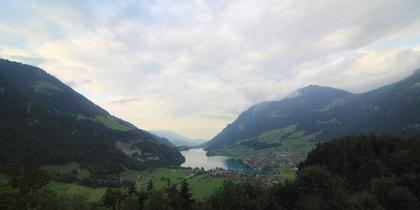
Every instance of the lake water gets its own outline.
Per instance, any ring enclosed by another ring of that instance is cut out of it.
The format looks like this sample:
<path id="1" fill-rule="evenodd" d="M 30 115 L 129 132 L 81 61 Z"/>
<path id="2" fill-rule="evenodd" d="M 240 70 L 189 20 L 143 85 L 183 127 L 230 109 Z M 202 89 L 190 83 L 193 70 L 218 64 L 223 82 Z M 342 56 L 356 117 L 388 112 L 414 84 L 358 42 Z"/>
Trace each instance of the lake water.
<path id="1" fill-rule="evenodd" d="M 193 168 L 197 167 L 201 168 L 202 167 L 206 170 L 217 168 L 230 169 L 241 171 L 247 173 L 255 173 L 256 171 L 249 168 L 245 167 L 241 164 L 238 162 L 233 160 L 229 157 L 225 156 L 206 156 L 206 152 L 202 149 L 190 149 L 187 151 L 181 151 L 181 153 L 185 158 L 185 162 L 180 166 L 183 167 L 189 167 Z"/>

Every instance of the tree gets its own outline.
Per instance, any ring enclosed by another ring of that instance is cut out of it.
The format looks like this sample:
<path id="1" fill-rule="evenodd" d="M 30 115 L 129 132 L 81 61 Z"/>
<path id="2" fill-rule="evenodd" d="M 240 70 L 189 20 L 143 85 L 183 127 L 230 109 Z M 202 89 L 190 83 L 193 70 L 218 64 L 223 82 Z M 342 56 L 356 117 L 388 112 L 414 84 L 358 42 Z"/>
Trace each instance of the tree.
<path id="1" fill-rule="evenodd" d="M 151 192 L 148 197 L 144 204 L 144 210 L 166 210 L 171 209 L 170 205 L 169 204 L 167 196 L 165 192 L 161 190 L 157 190 L 159 191 L 151 191 Z"/>
<path id="2" fill-rule="evenodd" d="M 95 209 L 94 205 L 96 205 L 97 204 L 92 204 L 88 202 L 86 197 L 82 195 L 76 194 L 74 195 L 65 195 L 58 198 L 56 202 L 57 202 L 58 206 L 56 209 L 65 210 L 88 210 Z"/>
<path id="3" fill-rule="evenodd" d="M 204 209 L 218 209 L 241 210 L 247 210 L 270 209 L 279 209 L 277 208 L 272 208 L 271 203 L 267 201 L 266 197 L 268 197 L 267 193 L 263 188 L 247 184 L 243 184 L 235 183 L 231 181 L 224 181 L 222 188 L 213 193 L 205 204 Z"/>
<path id="4" fill-rule="evenodd" d="M 371 180 L 371 190 L 376 197 L 379 202 L 382 206 L 385 206 L 387 202 L 389 192 L 393 190 L 395 188 L 395 184 L 392 178 L 386 177 L 382 177 L 380 178 Z"/>
<path id="5" fill-rule="evenodd" d="M 42 188 L 48 184 L 47 178 L 45 172 L 39 169 L 40 165 L 33 161 L 33 160 L 29 155 L 25 154 L 21 154 L 10 162 L 8 166 L 8 173 L 10 177 L 9 184 L 13 187 L 17 188 L 19 190 L 19 194 L 24 195 Z"/>
<path id="6" fill-rule="evenodd" d="M 138 192 L 137 196 L 138 198 L 138 206 L 139 210 L 143 210 L 144 208 L 145 201 L 148 199 L 148 193 L 146 192 L 142 189 Z"/>
<path id="7" fill-rule="evenodd" d="M 165 194 L 165 199 L 166 197 L 169 206 L 174 210 L 184 210 L 183 206 L 182 208 L 183 200 L 183 199 L 180 194 L 176 186 L 177 185 L 169 185 L 171 186 L 167 186 L 164 190 Z"/>
<path id="8" fill-rule="evenodd" d="M 331 209 L 343 209 L 345 205 L 346 198 L 345 193 L 342 182 L 337 176 L 333 175 L 328 171 L 317 166 L 311 166 L 299 171 L 297 177 L 296 182 L 298 189 L 298 196 L 299 194 L 298 202 L 300 205 L 300 209 L 324 209 L 322 210 Z"/>
<path id="9" fill-rule="evenodd" d="M 347 209 L 352 210 L 384 210 L 384 209 L 379 203 L 375 196 L 369 192 L 365 191 L 350 196 L 348 206 L 347 204 Z"/>
<path id="10" fill-rule="evenodd" d="M 169 187 L 171 184 L 171 180 L 170 179 L 165 177 L 161 177 L 161 182 L 166 182 L 167 186 Z"/>
<path id="11" fill-rule="evenodd" d="M 9 184 L 12 187 L 17 189 L 16 199 L 20 205 L 24 205 L 24 208 L 35 208 L 42 204 L 43 206 L 48 205 L 55 199 L 55 194 L 49 190 L 47 186 L 48 182 L 46 174 L 41 170 L 39 165 L 36 160 L 36 156 L 31 155 L 26 153 L 19 153 L 8 165 L 7 170 L 10 177 Z"/>
<path id="12" fill-rule="evenodd" d="M 139 205 L 137 196 L 129 196 L 121 202 L 120 209 L 125 210 L 141 210 L 140 206 Z"/>
<path id="13" fill-rule="evenodd" d="M 17 207 L 14 207 L 16 204 L 17 191 L 10 187 L 11 186 L 1 184 L 0 187 L 0 209 L 13 209 Z"/>
<path id="14" fill-rule="evenodd" d="M 108 188 L 103 197 L 103 203 L 105 207 L 111 208 L 114 210 L 120 209 L 119 208 L 120 204 L 127 198 L 127 194 L 118 189 L 114 189 Z"/>
<path id="15" fill-rule="evenodd" d="M 408 188 L 404 187 L 396 187 L 391 191 L 389 192 L 387 202 L 386 209 L 389 210 L 414 210 L 418 209 L 418 201 L 416 197 L 412 194 Z"/>
<path id="16" fill-rule="evenodd" d="M 183 180 L 180 187 L 180 195 L 182 199 L 182 208 L 186 210 L 191 209 L 191 206 L 194 201 L 192 198 L 192 195 L 191 190 L 189 186 L 189 183 L 185 180 L 187 179 L 183 179 Z"/>
<path id="17" fill-rule="evenodd" d="M 285 183 L 280 183 L 275 185 L 271 188 L 269 193 L 273 198 L 273 199 L 276 204 L 276 206 L 280 207 L 283 209 L 297 209 L 298 191 L 298 189 L 295 181 L 291 181 L 287 180 L 286 181 Z"/>
<path id="18" fill-rule="evenodd" d="M 153 190 L 154 186 L 152 179 L 150 179 L 147 185 L 147 189 L 146 187 L 148 193 L 149 193 Z"/>

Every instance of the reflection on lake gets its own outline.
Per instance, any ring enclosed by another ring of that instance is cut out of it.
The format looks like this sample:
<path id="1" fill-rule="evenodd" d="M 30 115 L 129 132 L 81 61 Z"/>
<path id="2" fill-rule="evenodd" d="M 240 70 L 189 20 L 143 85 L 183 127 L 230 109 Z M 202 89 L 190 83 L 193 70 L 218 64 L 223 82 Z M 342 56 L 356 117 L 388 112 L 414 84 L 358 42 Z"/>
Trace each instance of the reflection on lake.
<path id="1" fill-rule="evenodd" d="M 255 171 L 251 169 L 245 167 L 241 164 L 238 162 L 233 160 L 229 157 L 225 156 L 206 156 L 206 151 L 200 148 L 201 149 L 191 149 L 187 151 L 181 151 L 181 153 L 185 158 L 185 162 L 180 166 L 183 167 L 189 167 L 193 168 L 197 167 L 201 168 L 202 167 L 206 170 L 217 168 L 229 169 L 238 170 L 247 173 L 255 173 Z"/>

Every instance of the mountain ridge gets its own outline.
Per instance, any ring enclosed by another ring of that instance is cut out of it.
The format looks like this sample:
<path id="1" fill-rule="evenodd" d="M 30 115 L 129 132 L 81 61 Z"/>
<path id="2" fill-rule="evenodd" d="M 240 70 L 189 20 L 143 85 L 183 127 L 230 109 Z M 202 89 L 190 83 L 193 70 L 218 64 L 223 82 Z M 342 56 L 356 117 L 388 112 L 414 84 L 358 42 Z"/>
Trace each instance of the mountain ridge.
<path id="1" fill-rule="evenodd" d="M 387 134 L 406 137 L 420 134 L 420 83 L 420 71 L 416 70 L 412 75 L 402 80 L 367 92 L 356 94 L 334 88 L 315 85 L 310 85 L 295 91 L 289 96 L 277 101 L 268 101 L 252 106 L 243 112 L 205 145 L 208 154 L 221 154 L 245 158 L 258 155 L 263 156 L 263 151 L 268 151 L 275 156 L 275 149 L 278 153 L 304 156 L 316 143 L 348 135 L 362 133 Z"/>
<path id="2" fill-rule="evenodd" d="M 125 167 L 136 169 L 144 168 L 149 166 L 170 165 L 180 164 L 183 160 L 182 155 L 175 149 L 161 144 L 150 134 L 125 121 L 114 116 L 40 68 L 16 62 L 0 59 L 0 146 L 0 170 L 4 170 L 8 162 L 14 159 L 20 152 L 28 152 L 38 157 L 39 164 L 58 164 L 73 161 L 79 162 L 94 174 L 102 174 L 117 173 Z"/>
<path id="3" fill-rule="evenodd" d="M 150 132 L 154 134 L 155 135 L 166 138 L 167 139 L 173 144 L 176 146 L 197 146 L 203 143 L 205 141 L 199 140 L 193 140 L 177 133 L 169 130 L 152 130 L 148 132 Z"/>

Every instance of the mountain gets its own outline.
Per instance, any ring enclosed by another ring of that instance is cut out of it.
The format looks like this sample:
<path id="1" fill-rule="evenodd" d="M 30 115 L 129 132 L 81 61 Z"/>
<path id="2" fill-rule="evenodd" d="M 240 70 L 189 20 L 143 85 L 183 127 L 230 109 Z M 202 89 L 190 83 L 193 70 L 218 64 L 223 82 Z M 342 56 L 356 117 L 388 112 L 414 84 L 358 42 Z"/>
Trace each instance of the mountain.
<path id="1" fill-rule="evenodd" d="M 167 139 L 172 143 L 177 146 L 196 146 L 203 143 L 205 141 L 199 140 L 193 140 L 178 134 L 172 131 L 164 130 L 157 130 L 153 131 L 149 131 L 152 133 L 158 136 L 163 137 Z"/>
<path id="2" fill-rule="evenodd" d="M 139 169 L 151 166 L 178 165 L 184 161 L 183 156 L 174 148 L 161 143 L 152 135 L 138 128 L 131 124 L 112 115 L 43 70 L 36 67 L 1 59 L 0 64 L 0 170 L 4 170 L 8 163 L 23 153 L 32 155 L 41 164 L 62 164 L 72 161 L 79 163 L 93 174 L 114 174 L 119 172 L 124 168 Z"/>
<path id="3" fill-rule="evenodd" d="M 176 147 L 177 147 L 176 145 L 171 142 L 171 141 L 166 138 L 158 136 L 150 132 L 147 132 L 151 135 L 156 139 L 159 144 L 161 144 L 175 148 Z"/>
<path id="4" fill-rule="evenodd" d="M 271 156 L 286 155 L 290 157 L 295 157 L 296 161 L 301 160 L 316 143 L 347 135 L 361 133 L 388 134 L 398 136 L 412 136 L 420 134 L 420 70 L 416 70 L 413 75 L 401 81 L 362 94 L 353 94 L 342 90 L 321 86 L 311 85 L 298 90 L 282 100 L 278 101 L 271 101 L 258 104 L 241 113 L 236 120 L 225 128 L 205 145 L 208 154 L 223 154 L 250 159 Z"/>

